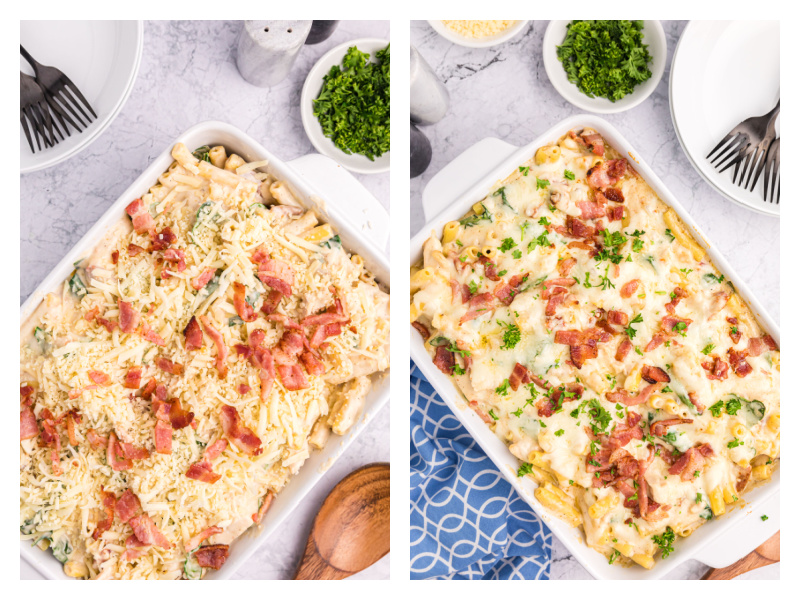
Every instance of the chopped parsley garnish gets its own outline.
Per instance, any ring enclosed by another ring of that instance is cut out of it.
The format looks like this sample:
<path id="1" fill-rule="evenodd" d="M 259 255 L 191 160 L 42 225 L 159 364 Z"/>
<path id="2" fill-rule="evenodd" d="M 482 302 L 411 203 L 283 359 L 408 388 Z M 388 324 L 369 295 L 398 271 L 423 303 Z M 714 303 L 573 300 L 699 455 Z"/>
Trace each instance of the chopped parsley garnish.
<path id="1" fill-rule="evenodd" d="M 505 186 L 500 188 L 493 193 L 493 196 L 501 196 L 503 204 L 507 206 L 516 212 L 512 205 L 508 201 L 505 190 Z"/>
<path id="2" fill-rule="evenodd" d="M 611 288 L 615 289 L 615 286 L 608 277 L 608 273 L 610 265 L 607 265 L 603 276 L 601 276 L 601 280 L 599 284 L 594 287 L 601 287 L 602 291 Z"/>
<path id="3" fill-rule="evenodd" d="M 453 368 L 453 374 L 456 375 L 464 375 L 466 374 L 466 370 L 462 367 L 461 366 L 456 364 Z"/>
<path id="4" fill-rule="evenodd" d="M 551 224 L 547 217 L 541 217 L 538 222 L 539 225 L 541 225 L 545 227 L 550 225 Z"/>
<path id="5" fill-rule="evenodd" d="M 603 408 L 598 399 L 594 398 L 589 401 L 587 413 L 591 419 L 591 427 L 594 434 L 598 435 L 605 432 L 612 419 L 611 414 Z"/>
<path id="6" fill-rule="evenodd" d="M 634 346 L 634 350 L 638 355 L 643 356 L 643 352 L 641 350 L 637 345 L 635 348 Z"/>
<path id="7" fill-rule="evenodd" d="M 717 417 L 721 416 L 721 413 L 725 403 L 721 400 L 711 406 L 709 409 L 713 417 Z"/>
<path id="8" fill-rule="evenodd" d="M 520 165 L 519 170 L 523 175 L 523 176 L 527 176 L 527 175 L 529 171 L 530 167 L 526 166 L 521 166 Z"/>
<path id="9" fill-rule="evenodd" d="M 736 335 L 739 333 L 738 327 L 737 326 L 734 326 L 730 327 L 730 332 L 731 334 Z"/>
<path id="10" fill-rule="evenodd" d="M 744 445 L 744 443 L 740 440 L 738 438 L 734 438 L 732 441 L 728 442 L 727 447 L 730 449 L 736 448 L 736 447 Z"/>
<path id="11" fill-rule="evenodd" d="M 496 421 L 500 418 L 496 416 L 492 408 L 488 412 L 489 416 Z"/>
<path id="12" fill-rule="evenodd" d="M 562 428 L 554 433 L 554 435 L 558 437 L 562 436 L 565 432 Z"/>
<path id="13" fill-rule="evenodd" d="M 694 271 L 692 270 L 694 269 L 684 268 L 683 268 L 679 270 L 687 275 Z M 674 299 L 674 296 L 670 296 L 673 297 Z"/>
<path id="14" fill-rule="evenodd" d="M 500 325 L 505 327 L 506 329 L 503 335 L 503 343 L 500 349 L 513 349 L 519 342 L 521 338 L 521 333 L 519 327 L 515 324 L 511 324 L 498 321 Z"/>
<path id="15" fill-rule="evenodd" d="M 632 249 L 633 251 L 638 253 L 639 252 L 643 249 L 644 245 L 644 241 L 640 239 L 634 239 L 632 245 Z"/>
<path id="16" fill-rule="evenodd" d="M 448 351 L 454 353 L 459 354 L 463 357 L 467 357 L 471 356 L 471 354 L 469 350 L 465 350 L 459 349 L 456 345 L 451 343 L 449 347 L 447 349 Z"/>
<path id="17" fill-rule="evenodd" d="M 478 288 L 478 284 L 474 281 L 469 281 L 468 283 L 468 287 L 470 291 L 471 294 L 473 295 L 477 294 Z"/>
<path id="18" fill-rule="evenodd" d="M 523 412 L 523 408 L 521 407 L 514 411 L 512 413 L 510 413 L 519 418 L 522 414 Z"/>
<path id="19" fill-rule="evenodd" d="M 340 65 L 334 65 L 324 77 L 321 91 L 313 103 L 313 113 L 319 121 L 325 136 L 330 138 L 336 146 L 347 154 L 361 154 L 371 160 L 389 151 L 390 143 L 389 117 L 390 107 L 390 46 L 375 52 L 376 63 L 370 62 L 368 53 L 360 52 L 355 45 L 349 48 Z"/>
<path id="20" fill-rule="evenodd" d="M 663 393 L 669 393 L 674 391 L 668 386 L 664 386 L 661 391 Z"/>
<path id="21" fill-rule="evenodd" d="M 621 554 L 619 551 L 615 549 L 612 553 L 610 557 L 609 556 L 608 564 L 613 564 L 614 562 Z"/>
<path id="22" fill-rule="evenodd" d="M 530 223 L 528 222 L 530 221 L 525 220 L 520 224 L 521 236 L 521 242 L 524 238 L 525 232 Z"/>
<path id="23" fill-rule="evenodd" d="M 609 388 L 613 391 L 616 386 L 617 382 L 617 380 L 616 375 L 606 374 L 606 378 L 611 384 L 611 388 Z"/>
<path id="24" fill-rule="evenodd" d="M 735 396 L 728 400 L 725 405 L 726 411 L 730 416 L 735 416 L 742 407 L 742 400 L 739 396 Z"/>
<path id="25" fill-rule="evenodd" d="M 577 86 L 581 92 L 591 98 L 602 97 L 614 102 L 632 93 L 635 87 L 652 77 L 652 73 L 648 66 L 652 61 L 647 45 L 643 43 L 643 32 L 644 22 L 640 20 L 573 20 L 567 26 L 567 33 L 563 43 L 557 47 L 557 55 L 565 70 L 568 80 Z"/>
<path id="26" fill-rule="evenodd" d="M 716 276 L 712 273 L 708 273 L 704 274 L 704 276 L 705 280 L 706 279 L 710 282 L 723 283 L 724 279 L 724 276 L 720 274 L 719 277 Z"/>
<path id="27" fill-rule="evenodd" d="M 517 245 L 513 238 L 509 237 L 504 239 L 503 240 L 501 245 L 499 248 L 500 252 L 505 252 L 517 246 Z"/>
<path id="28" fill-rule="evenodd" d="M 636 336 L 637 330 L 633 328 L 634 323 L 635 324 L 643 322 L 643 318 L 641 313 L 639 313 L 631 320 L 628 326 L 624 330 L 628 337 L 632 339 Z"/>
<path id="29" fill-rule="evenodd" d="M 761 515 L 760 519 L 763 521 L 767 521 L 769 517 L 766 515 Z"/>
<path id="30" fill-rule="evenodd" d="M 496 388 L 495 391 L 498 395 L 505 396 L 509 395 L 508 394 L 509 385 L 509 380 L 505 379 L 501 385 Z"/>
<path id="31" fill-rule="evenodd" d="M 575 180 L 575 174 L 572 172 L 568 170 L 565 170 L 564 173 L 564 178 L 568 180 Z"/>
<path id="32" fill-rule="evenodd" d="M 549 180 L 544 179 L 540 179 L 537 175 L 536 182 L 537 191 L 539 189 L 543 189 L 547 188 L 550 184 Z"/>
<path id="33" fill-rule="evenodd" d="M 522 254 L 520 250 L 514 250 L 513 254 L 512 252 L 512 257 L 517 260 L 521 258 Z"/>
<path id="34" fill-rule="evenodd" d="M 673 331 L 677 331 L 678 332 L 684 337 L 686 337 L 686 333 L 685 331 L 687 328 L 687 324 L 682 321 L 678 321 L 672 328 Z"/>
<path id="35" fill-rule="evenodd" d="M 526 462 L 522 464 L 519 468 L 517 472 L 517 477 L 522 477 L 533 472 L 532 466 L 531 464 Z"/>
<path id="36" fill-rule="evenodd" d="M 670 243 L 674 242 L 676 238 L 669 228 L 668 227 L 665 231 L 665 234 L 668 238 L 670 242 Z"/>
<path id="37" fill-rule="evenodd" d="M 698 492 L 696 495 L 695 502 L 697 504 L 699 504 L 702 500 L 702 494 Z"/>
<path id="38" fill-rule="evenodd" d="M 498 273 L 498 276 L 502 277 L 503 276 L 506 274 L 507 274 L 507 270 L 503 270 Z"/>
<path id="39" fill-rule="evenodd" d="M 715 345 L 710 343 L 704 347 L 701 352 L 705 355 L 709 355 L 714 349 Z"/>
<path id="40" fill-rule="evenodd" d="M 459 223 L 466 228 L 472 227 L 476 225 L 481 221 L 485 220 L 491 222 L 493 221 L 492 214 L 488 211 L 483 203 L 481 203 L 482 208 L 483 206 L 483 211 L 480 215 L 476 214 L 466 217 L 460 220 Z"/>
<path id="41" fill-rule="evenodd" d="M 665 559 L 674 551 L 673 544 L 675 540 L 675 534 L 671 527 L 667 527 L 666 531 L 662 534 L 652 536 L 652 539 L 657 546 L 662 550 L 662 559 Z"/>
<path id="42" fill-rule="evenodd" d="M 550 242 L 547 236 L 547 232 L 543 232 L 542 234 L 533 240 L 528 244 L 527 249 L 528 253 L 532 252 L 537 246 L 547 247 L 550 246 Z"/>

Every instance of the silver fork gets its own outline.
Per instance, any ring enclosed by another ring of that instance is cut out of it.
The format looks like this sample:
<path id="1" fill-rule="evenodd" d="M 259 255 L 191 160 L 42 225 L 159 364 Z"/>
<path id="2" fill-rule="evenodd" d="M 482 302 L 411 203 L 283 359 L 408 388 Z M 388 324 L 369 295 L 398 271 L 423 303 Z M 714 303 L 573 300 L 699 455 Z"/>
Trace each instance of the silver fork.
<path id="1" fill-rule="evenodd" d="M 727 134 L 707 156 L 713 166 L 722 173 L 732 166 L 735 167 L 732 180 L 734 184 L 748 188 L 753 189 L 766 163 L 766 156 L 768 148 L 775 138 L 775 122 L 780 110 L 780 99 L 775 107 L 764 115 L 750 118 L 738 124 Z"/>
<path id="2" fill-rule="evenodd" d="M 763 194 L 764 200 L 772 203 L 774 201 L 779 204 L 780 198 L 780 138 L 778 138 L 770 146 L 766 156 L 764 171 Z"/>

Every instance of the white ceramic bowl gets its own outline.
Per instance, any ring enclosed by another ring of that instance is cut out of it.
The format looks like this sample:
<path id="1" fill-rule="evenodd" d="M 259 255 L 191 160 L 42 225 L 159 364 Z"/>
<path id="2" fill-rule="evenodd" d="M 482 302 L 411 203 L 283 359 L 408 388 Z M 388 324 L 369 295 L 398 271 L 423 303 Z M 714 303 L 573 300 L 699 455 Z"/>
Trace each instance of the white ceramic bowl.
<path id="1" fill-rule="evenodd" d="M 324 77 L 333 65 L 339 65 L 350 47 L 355 46 L 362 52 L 370 53 L 370 61 L 376 62 L 375 57 L 376 52 L 383 49 L 389 44 L 388 40 L 376 38 L 364 38 L 350 41 L 335 47 L 320 58 L 310 71 L 305 81 L 301 95 L 301 118 L 306 133 L 313 145 L 320 153 L 333 159 L 350 171 L 360 173 L 376 173 L 388 171 L 390 166 L 390 152 L 386 153 L 372 161 L 363 155 L 353 154 L 348 155 L 334 145 L 331 139 L 325 136 L 318 120 L 313 113 L 313 100 L 317 98 L 322 88 Z"/>
<path id="2" fill-rule="evenodd" d="M 93 107 L 99 117 L 80 133 L 70 129 L 71 135 L 53 147 L 32 153 L 20 126 L 20 172 L 27 173 L 53 166 L 81 152 L 102 134 L 122 109 L 133 88 L 140 64 L 143 46 L 143 21 L 20 21 L 20 41 L 39 63 L 59 68 L 67 74 Z M 21 70 L 32 75 L 34 70 L 21 57 Z"/>
<path id="3" fill-rule="evenodd" d="M 603 114 L 619 113 L 632 108 L 644 101 L 656 88 L 664 72 L 667 56 L 666 38 L 660 22 L 656 20 L 644 20 L 643 43 L 647 45 L 652 61 L 649 65 L 652 75 L 647 81 L 634 87 L 634 92 L 613 103 L 605 98 L 590 98 L 580 91 L 576 85 L 568 81 L 566 73 L 557 55 L 557 46 L 562 44 L 566 36 L 568 20 L 554 20 L 549 23 L 543 38 L 543 60 L 546 72 L 552 84 L 562 97 L 575 106 L 586 111 Z"/>
<path id="4" fill-rule="evenodd" d="M 445 26 L 441 20 L 428 20 L 428 22 L 437 33 L 449 41 L 455 44 L 467 47 L 478 48 L 485 48 L 495 46 L 506 42 L 524 30 L 529 22 L 528 20 L 520 20 L 515 23 L 505 30 L 493 36 L 476 39 L 462 36 Z"/>

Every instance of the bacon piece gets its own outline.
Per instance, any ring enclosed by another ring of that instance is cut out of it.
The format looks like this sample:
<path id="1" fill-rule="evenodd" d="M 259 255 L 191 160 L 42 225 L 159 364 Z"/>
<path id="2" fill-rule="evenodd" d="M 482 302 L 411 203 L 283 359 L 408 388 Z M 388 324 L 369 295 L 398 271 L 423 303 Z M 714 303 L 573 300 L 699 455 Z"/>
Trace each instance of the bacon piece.
<path id="1" fill-rule="evenodd" d="M 617 425 L 609 437 L 608 443 L 613 448 L 620 448 L 624 446 L 634 439 L 643 440 L 643 429 L 637 425 L 642 418 L 640 414 L 630 411 L 627 415 L 626 421 Z"/>
<path id="2" fill-rule="evenodd" d="M 121 330 L 125 333 L 132 333 L 136 328 L 139 322 L 140 317 L 139 313 L 135 310 L 131 304 L 120 299 L 118 300 L 119 314 L 119 321 Z"/>
<path id="3" fill-rule="evenodd" d="M 286 329 L 292 329 L 298 331 L 303 331 L 303 327 L 298 323 L 292 319 L 285 315 L 281 314 L 272 314 L 267 316 L 267 320 L 273 322 L 280 323 Z"/>
<path id="4" fill-rule="evenodd" d="M 188 478 L 193 479 L 204 483 L 213 484 L 221 478 L 220 474 L 214 472 L 210 464 L 202 460 L 201 462 L 193 463 L 188 469 L 184 475 Z"/>
<path id="5" fill-rule="evenodd" d="M 192 316 L 183 332 L 185 339 L 185 349 L 188 351 L 196 350 L 202 348 L 203 344 L 203 332 L 195 316 Z"/>
<path id="6" fill-rule="evenodd" d="M 428 329 L 423 324 L 418 321 L 413 321 L 412 325 L 420 334 L 424 340 L 430 339 L 430 333 Z"/>
<path id="7" fill-rule="evenodd" d="M 252 254 L 250 261 L 256 264 L 260 264 L 264 262 L 270 258 L 268 252 L 264 248 L 260 247 Z"/>
<path id="8" fill-rule="evenodd" d="M 165 346 L 166 344 L 165 340 L 153 330 L 150 327 L 146 322 L 142 321 L 141 334 L 143 338 L 158 346 Z"/>
<path id="9" fill-rule="evenodd" d="M 673 334 L 679 330 L 675 328 L 680 322 L 686 325 L 687 328 L 692 322 L 692 320 L 687 318 L 678 318 L 673 315 L 669 315 L 661 318 L 661 327 L 664 332 L 668 334 Z M 685 331 L 686 327 L 682 329 Z"/>
<path id="10" fill-rule="evenodd" d="M 759 356 L 768 351 L 773 351 L 777 350 L 777 345 L 772 338 L 767 334 L 765 334 L 758 338 L 749 338 L 748 343 L 748 354 L 752 357 Z"/>
<path id="11" fill-rule="evenodd" d="M 194 418 L 194 413 L 182 408 L 180 399 L 176 398 L 172 402 L 169 411 L 169 420 L 172 428 L 176 430 L 190 426 Z"/>
<path id="12" fill-rule="evenodd" d="M 59 418 L 65 418 L 68 436 L 70 445 L 77 446 L 77 441 L 75 429 L 75 422 L 79 423 L 83 420 L 80 414 L 74 409 L 67 412 Z"/>
<path id="13" fill-rule="evenodd" d="M 203 270 L 200 274 L 191 280 L 191 285 L 194 290 L 199 290 L 205 287 L 208 283 L 215 276 L 216 271 L 213 267 L 208 267 Z"/>
<path id="14" fill-rule="evenodd" d="M 645 348 L 645 352 L 649 352 L 660 346 L 664 341 L 664 336 L 657 332 Z"/>
<path id="15" fill-rule="evenodd" d="M 566 219 L 566 235 L 577 238 L 581 238 L 584 239 L 593 237 L 596 232 L 595 228 L 572 216 L 568 215 Z"/>
<path id="16" fill-rule="evenodd" d="M 271 505 L 274 499 L 274 492 L 270 490 L 264 497 L 258 510 L 258 512 L 252 515 L 252 519 L 254 523 L 259 524 L 262 520 L 267 511 Z"/>
<path id="17" fill-rule="evenodd" d="M 728 374 L 728 364 L 718 356 L 714 355 L 710 357 L 713 360 L 704 362 L 700 365 L 707 371 L 706 377 L 711 380 L 718 380 L 720 381 L 726 379 Z"/>
<path id="18" fill-rule="evenodd" d="M 184 548 L 186 552 L 190 552 L 199 546 L 202 542 L 211 537 L 224 531 L 221 527 L 213 526 L 202 531 L 189 539 L 189 541 L 185 544 Z"/>
<path id="19" fill-rule="evenodd" d="M 99 539 L 105 531 L 109 530 L 113 524 L 117 500 L 115 495 L 112 492 L 100 491 L 103 499 L 103 510 L 106 517 L 98 522 L 92 534 L 92 538 L 95 540 Z"/>
<path id="20" fill-rule="evenodd" d="M 309 351 L 305 351 L 300 355 L 300 359 L 307 371 L 311 375 L 320 376 L 325 373 L 325 368 L 323 363 Z"/>
<path id="21" fill-rule="evenodd" d="M 605 342 L 611 339 L 611 335 L 604 331 L 598 328 L 592 328 L 586 331 L 566 330 L 556 331 L 554 343 L 570 345 L 570 359 L 576 368 L 580 369 L 586 360 L 596 358 L 598 354 L 597 345 L 600 342 Z"/>
<path id="22" fill-rule="evenodd" d="M 248 393 L 251 389 L 249 385 L 245 384 L 239 384 L 237 387 L 237 391 L 240 395 L 244 395 Z"/>
<path id="23" fill-rule="evenodd" d="M 672 475 L 680 475 L 681 481 L 690 481 L 694 478 L 696 473 L 701 472 L 705 464 L 705 458 L 712 456 L 714 454 L 713 450 L 709 444 L 705 443 L 691 448 L 681 455 L 675 463 L 669 468 L 668 473 Z"/>
<path id="24" fill-rule="evenodd" d="M 268 294 L 262 305 L 260 310 L 266 315 L 270 315 L 276 310 L 284 296 L 283 293 L 278 290 L 272 289 Z"/>
<path id="25" fill-rule="evenodd" d="M 730 365 L 734 372 L 739 377 L 746 377 L 753 369 L 746 359 L 747 355 L 747 351 L 738 351 L 730 347 L 727 352 Z"/>
<path id="26" fill-rule="evenodd" d="M 742 332 L 738 328 L 739 320 L 735 317 L 727 317 L 726 319 L 733 327 L 729 328 L 729 335 L 734 344 L 738 344 L 742 336 Z"/>
<path id="27" fill-rule="evenodd" d="M 497 275 L 497 272 L 495 263 L 485 256 L 480 256 L 479 261 L 484 267 L 484 273 L 486 278 L 492 281 L 496 282 L 501 280 L 501 277 Z"/>
<path id="28" fill-rule="evenodd" d="M 340 323 L 330 323 L 323 326 L 319 326 L 315 331 L 309 343 L 311 348 L 317 348 L 321 346 L 327 338 L 340 335 L 342 331 L 342 327 Z"/>
<path id="29" fill-rule="evenodd" d="M 610 324 L 617 325 L 624 327 L 628 325 L 628 316 L 623 312 L 614 310 L 610 310 L 607 315 L 607 320 Z"/>
<path id="30" fill-rule="evenodd" d="M 460 319 L 460 324 L 464 323 L 484 314 L 488 311 L 493 309 L 496 305 L 496 299 L 491 293 L 487 292 L 472 297 L 469 302 L 469 309 Z"/>
<path id="31" fill-rule="evenodd" d="M 132 243 L 127 246 L 127 252 L 130 257 L 134 257 L 146 250 L 144 248 Z"/>
<path id="32" fill-rule="evenodd" d="M 599 163 L 587 171 L 587 179 L 590 186 L 594 188 L 602 190 L 616 184 L 626 173 L 628 165 L 626 159 L 615 159 Z"/>
<path id="33" fill-rule="evenodd" d="M 661 368 L 647 365 L 646 365 L 641 368 L 641 375 L 644 380 L 652 384 L 660 382 L 665 383 L 669 383 L 671 380 L 668 374 Z"/>
<path id="34" fill-rule="evenodd" d="M 667 428 L 676 425 L 693 423 L 693 419 L 673 418 L 665 419 L 652 423 L 650 427 L 651 434 L 658 437 L 662 437 L 667 433 Z"/>
<path id="35" fill-rule="evenodd" d="M 199 319 L 206 334 L 211 338 L 215 345 L 217 350 L 217 355 L 215 363 L 215 367 L 221 380 L 227 378 L 228 368 L 227 362 L 228 350 L 224 342 L 222 335 L 211 323 L 209 319 L 206 315 L 201 315 Z"/>
<path id="36" fill-rule="evenodd" d="M 260 391 L 260 398 L 262 402 L 266 403 L 273 387 L 276 374 L 274 363 L 274 359 L 269 349 L 262 346 L 257 346 L 254 351 L 254 359 L 259 367 Z"/>
<path id="37" fill-rule="evenodd" d="M 619 203 L 624 203 L 624 196 L 623 191 L 617 188 L 610 187 L 602 191 L 604 196 L 607 200 Z M 621 208 L 623 207 L 614 207 L 614 209 Z"/>
<path id="38" fill-rule="evenodd" d="M 145 233 L 154 229 L 155 223 L 149 211 L 148 207 L 145 206 L 141 198 L 137 198 L 126 207 L 127 214 L 131 217 L 134 229 L 138 233 Z"/>
<path id="39" fill-rule="evenodd" d="M 622 362 L 633 347 L 632 343 L 629 338 L 625 338 L 619 345 L 616 352 L 615 357 L 616 360 Z"/>
<path id="40" fill-rule="evenodd" d="M 250 429 L 243 425 L 237 410 L 233 407 L 226 405 L 222 407 L 220 417 L 223 429 L 230 442 L 241 451 L 252 456 L 262 453 L 261 441 Z"/>
<path id="41" fill-rule="evenodd" d="M 112 431 L 109 435 L 107 450 L 107 461 L 114 471 L 124 471 L 132 468 L 132 464 L 129 459 L 125 459 L 118 442 L 116 434 Z"/>
<path id="42" fill-rule="evenodd" d="M 146 514 L 140 514 L 130 519 L 129 524 L 133 530 L 135 536 L 142 544 L 153 545 L 169 550 L 172 546 L 164 534 L 159 531 L 151 518 Z"/>
<path id="43" fill-rule="evenodd" d="M 297 365 L 297 358 L 304 349 L 304 338 L 298 333 L 293 331 L 285 330 L 283 335 L 278 344 L 277 349 L 273 349 L 273 357 L 276 363 L 288 366 Z"/>
<path id="44" fill-rule="evenodd" d="M 588 251 L 590 257 L 594 257 L 598 254 L 598 250 L 594 247 L 584 242 L 573 241 L 568 243 L 567 246 L 569 248 L 575 248 Z"/>
<path id="45" fill-rule="evenodd" d="M 292 391 L 296 391 L 310 387 L 310 385 L 302 369 L 299 365 L 286 365 L 278 364 L 276 367 L 277 371 L 282 383 L 287 390 Z"/>
<path id="46" fill-rule="evenodd" d="M 172 232 L 171 228 L 167 226 L 160 232 L 154 235 L 151 234 L 152 240 L 152 244 L 151 251 L 159 251 L 167 249 L 169 246 L 177 240 L 177 236 Z M 164 259 L 168 261 L 172 260 L 171 258 L 167 258 L 167 254 L 165 252 Z M 181 260 L 176 257 L 176 261 Z M 185 269 L 185 262 L 184 267 Z"/>
<path id="47" fill-rule="evenodd" d="M 282 261 L 274 259 L 266 259 L 259 264 L 258 275 L 259 279 L 265 284 L 287 296 L 292 294 L 291 286 L 294 284 L 294 270 L 286 263 Z"/>
<path id="48" fill-rule="evenodd" d="M 584 145 L 592 151 L 596 156 L 604 156 L 604 142 L 602 136 L 594 130 L 590 128 L 584 128 L 578 135 L 574 131 L 570 131 L 570 137 L 574 140 Z"/>
<path id="49" fill-rule="evenodd" d="M 234 305 L 238 315 L 244 322 L 252 322 L 257 318 L 254 310 L 246 300 L 246 289 L 244 285 L 238 282 L 233 282 L 234 296 Z"/>
<path id="50" fill-rule="evenodd" d="M 595 201 L 582 201 L 575 203 L 581 212 L 581 219 L 590 220 L 606 217 L 606 207 Z"/>
<path id="51" fill-rule="evenodd" d="M 494 295 L 503 305 L 508 306 L 519 292 L 519 288 L 529 279 L 529 273 L 524 273 L 524 274 L 512 276 L 508 284 L 501 284 L 496 287 L 494 291 Z"/>
<path id="52" fill-rule="evenodd" d="M 112 264 L 117 265 L 118 263 L 119 253 L 117 250 L 113 250 L 111 254 L 111 258 Z"/>
<path id="53" fill-rule="evenodd" d="M 554 341 L 558 344 L 571 345 L 569 346 L 580 344 L 583 338 L 581 331 L 573 330 L 560 330 L 555 333 Z"/>
<path id="54" fill-rule="evenodd" d="M 121 452 L 125 459 L 134 460 L 142 460 L 150 457 L 150 452 L 144 448 L 139 448 L 130 443 L 124 442 L 118 442 L 118 446 L 121 450 Z"/>
<path id="55" fill-rule="evenodd" d="M 186 269 L 185 254 L 182 249 L 168 248 L 164 253 L 164 258 L 165 262 L 172 263 L 174 266 L 174 271 L 181 272 Z"/>
<path id="56" fill-rule="evenodd" d="M 550 397 L 543 398 L 536 403 L 537 411 L 539 416 L 546 417 L 552 416 L 556 411 L 560 409 L 564 402 L 566 402 L 580 399 L 584 390 L 583 386 L 574 382 L 572 382 L 558 388 L 550 390 Z"/>
<path id="57" fill-rule="evenodd" d="M 137 496 L 128 488 L 116 501 L 115 507 L 116 513 L 121 522 L 128 523 L 130 519 L 141 513 L 142 510 L 140 502 Z"/>
<path id="58" fill-rule="evenodd" d="M 160 356 L 155 359 L 155 363 L 158 368 L 167 373 L 175 375 L 182 375 L 184 370 L 183 365 L 175 363 L 169 359 Z"/>
<path id="59" fill-rule="evenodd" d="M 549 298 L 545 310 L 545 316 L 552 317 L 550 316 L 555 316 L 557 307 L 565 302 L 568 296 L 568 292 L 565 288 L 557 287 L 549 291 Z M 545 293 L 541 294 L 544 298 Z"/>
<path id="60" fill-rule="evenodd" d="M 526 367 L 519 363 L 516 363 L 509 378 L 509 384 L 513 391 L 517 391 L 521 383 L 522 384 L 526 384 L 532 382 L 530 371 Z"/>
<path id="61" fill-rule="evenodd" d="M 111 380 L 110 376 L 100 371 L 94 370 L 89 370 L 88 373 L 89 378 L 96 384 L 105 386 L 110 385 Z"/>
<path id="62" fill-rule="evenodd" d="M 162 454 L 171 454 L 172 444 L 172 428 L 171 424 L 160 419 L 158 419 L 155 426 L 154 433 L 156 452 Z"/>
<path id="63" fill-rule="evenodd" d="M 665 306 L 666 311 L 671 314 L 675 314 L 675 309 L 680 302 L 682 298 L 688 297 L 688 293 L 683 289 L 679 287 L 675 287 L 672 293 L 673 297 Z"/>
<path id="64" fill-rule="evenodd" d="M 554 290 L 558 287 L 569 287 L 574 286 L 576 282 L 574 278 L 565 277 L 544 281 L 542 284 L 544 291 L 542 297 L 546 299 L 549 296 L 545 294 L 552 294 Z"/>
<path id="65" fill-rule="evenodd" d="M 106 319 L 98 316 L 95 320 L 99 324 L 105 328 L 109 333 L 113 333 L 117 326 L 116 323 Z"/>
<path id="66" fill-rule="evenodd" d="M 217 570 L 223 566 L 227 559 L 229 554 L 229 546 L 222 544 L 216 544 L 200 547 L 195 553 L 195 557 L 198 563 L 202 567 L 209 568 Z"/>
<path id="67" fill-rule="evenodd" d="M 559 273 L 563 278 L 567 278 L 572 269 L 577 263 L 577 259 L 570 257 L 565 259 L 558 263 L 558 269 Z"/>
<path id="68" fill-rule="evenodd" d="M 106 447 L 108 444 L 108 438 L 101 436 L 93 429 L 89 428 L 86 433 L 86 437 L 93 449 L 98 449 L 102 447 Z"/>
<path id="69" fill-rule="evenodd" d="M 31 407 L 20 411 L 20 441 L 34 438 L 39 434 L 39 430 L 36 418 Z"/>
<path id="70" fill-rule="evenodd" d="M 644 387 L 636 396 L 632 396 L 630 392 L 626 390 L 621 390 L 606 393 L 607 400 L 610 402 L 622 404 L 626 406 L 633 406 L 645 403 L 658 386 L 657 384 L 651 384 Z"/>
<path id="71" fill-rule="evenodd" d="M 141 383 L 142 371 L 142 367 L 134 366 L 129 369 L 126 374 L 124 383 L 124 387 L 128 389 L 139 389 Z"/>
<path id="72" fill-rule="evenodd" d="M 620 221 L 624 219 L 624 206 L 611 206 L 606 209 L 606 215 L 609 221 Z"/>
<path id="73" fill-rule="evenodd" d="M 635 293 L 638 288 L 640 284 L 640 279 L 633 279 L 622 286 L 620 290 L 620 294 L 622 298 L 629 298 Z"/>
<path id="74" fill-rule="evenodd" d="M 446 346 L 443 345 L 436 348 L 435 354 L 433 362 L 445 375 L 452 375 L 456 365 L 455 354 L 448 350 Z"/>

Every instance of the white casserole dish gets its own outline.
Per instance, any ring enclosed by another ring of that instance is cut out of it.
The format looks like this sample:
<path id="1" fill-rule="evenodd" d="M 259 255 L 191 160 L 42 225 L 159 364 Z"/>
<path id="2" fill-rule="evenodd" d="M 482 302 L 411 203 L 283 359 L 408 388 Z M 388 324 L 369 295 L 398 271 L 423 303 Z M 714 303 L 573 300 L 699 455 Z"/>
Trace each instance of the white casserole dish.
<path id="1" fill-rule="evenodd" d="M 191 149 L 206 145 L 222 145 L 249 161 L 268 159 L 271 163 L 264 169 L 287 183 L 307 209 L 313 208 L 335 227 L 345 248 L 362 256 L 366 266 L 381 284 L 389 285 L 389 266 L 383 250 L 389 233 L 388 214 L 369 192 L 343 168 L 330 159 L 317 155 L 308 155 L 287 163 L 283 162 L 248 135 L 233 126 L 221 122 L 207 121 L 192 127 L 176 138 L 109 208 L 104 214 L 41 283 L 21 307 L 21 322 L 27 318 L 47 293 L 57 288 L 72 272 L 74 262 L 91 251 L 111 225 L 117 222 L 127 205 L 146 191 L 172 163 L 171 149 L 179 140 Z M 207 579 L 228 579 L 282 523 L 348 447 L 355 437 L 367 427 L 372 418 L 389 399 L 389 378 L 387 373 L 373 377 L 373 386 L 366 399 L 363 414 L 343 437 L 332 436 L 323 451 L 315 451 L 279 494 L 264 518 L 260 529 L 251 528 L 231 544 L 230 555 L 222 570 L 209 572 Z M 71 579 L 63 573 L 63 566 L 49 551 L 44 552 L 25 541 L 20 541 L 20 556 L 47 579 Z M 352 224 L 356 218 L 363 223 L 362 228 Z"/>
<path id="2" fill-rule="evenodd" d="M 411 327 L 411 356 L 449 407 L 512 485 L 591 575 L 598 579 L 660 579 L 684 561 L 694 559 L 712 567 L 727 566 L 750 552 L 780 529 L 779 496 L 780 470 L 776 471 L 772 480 L 747 494 L 744 509 L 735 509 L 696 530 L 691 536 L 675 542 L 676 552 L 665 560 L 659 559 L 650 571 L 638 567 L 624 568 L 609 564 L 604 556 L 585 545 L 581 531 L 548 514 L 534 497 L 535 483 L 529 478 L 518 478 L 516 474 L 520 462 L 469 406 L 450 378 L 435 367 L 418 333 Z M 778 327 L 720 253 L 710 244 L 683 207 L 649 167 L 640 160 L 634 147 L 604 119 L 588 115 L 575 115 L 558 123 L 529 144 L 519 148 L 493 138 L 487 138 L 467 150 L 434 176 L 423 191 L 423 203 L 428 223 L 411 241 L 411 266 L 421 260 L 423 245 L 433 230 L 440 236 L 445 223 L 459 219 L 500 182 L 533 156 L 537 149 L 546 143 L 554 142 L 573 128 L 587 126 L 595 129 L 621 154 L 629 159 L 636 170 L 666 204 L 675 210 L 720 271 L 732 282 L 766 332 L 780 344 Z M 760 519 L 763 514 L 770 516 L 766 522 Z"/>

